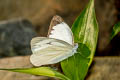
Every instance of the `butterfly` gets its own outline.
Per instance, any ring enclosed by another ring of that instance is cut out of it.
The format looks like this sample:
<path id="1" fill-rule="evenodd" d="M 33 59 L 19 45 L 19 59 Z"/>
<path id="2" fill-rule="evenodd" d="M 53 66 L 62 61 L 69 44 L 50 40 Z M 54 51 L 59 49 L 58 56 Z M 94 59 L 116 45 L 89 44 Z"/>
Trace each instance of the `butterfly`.
<path id="1" fill-rule="evenodd" d="M 69 57 L 73 55 L 77 52 L 78 45 L 79 44 L 75 43 L 74 42 L 73 34 L 69 26 L 65 23 L 61 17 L 56 15 L 56 17 L 55 15 L 51 21 L 48 33 L 48 36 L 46 37 L 36 37 L 31 40 L 31 49 L 33 54 L 30 56 L 30 60 L 33 65 L 35 66 L 39 66 L 44 65 L 57 63 L 63 60 L 68 58 Z"/>

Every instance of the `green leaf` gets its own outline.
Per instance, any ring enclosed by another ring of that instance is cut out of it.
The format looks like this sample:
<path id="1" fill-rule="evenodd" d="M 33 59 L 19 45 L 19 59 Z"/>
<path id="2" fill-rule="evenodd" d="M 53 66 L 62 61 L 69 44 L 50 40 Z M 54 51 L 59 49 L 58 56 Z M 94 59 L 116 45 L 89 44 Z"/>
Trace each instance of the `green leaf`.
<path id="1" fill-rule="evenodd" d="M 65 60 L 62 62 L 61 63 L 63 71 L 67 77 L 68 76 L 71 80 L 83 80 L 83 79 L 85 76 L 87 72 L 88 68 L 88 64 L 90 60 L 90 58 L 86 58 L 90 55 L 90 51 L 87 46 L 81 43 L 79 43 L 79 46 L 77 51 L 79 52 L 77 53 L 75 53 L 75 55 L 71 57 L 66 60 Z M 83 54 L 84 53 L 86 54 Z"/>
<path id="2" fill-rule="evenodd" d="M 110 38 L 112 41 L 113 37 L 115 37 L 120 31 L 120 22 L 118 22 L 118 23 L 114 25 Z"/>
<path id="3" fill-rule="evenodd" d="M 62 80 L 71 80 L 62 74 L 48 67 L 40 67 L 38 68 L 24 68 L 10 69 L 0 69 L 0 70 L 4 70 L 8 71 L 17 72 L 29 74 L 35 75 L 46 76 L 50 77 L 54 77 L 58 78 Z"/>
<path id="4" fill-rule="evenodd" d="M 72 27 L 73 35 L 74 35 L 74 39 L 76 43 L 79 43 L 79 45 L 77 53 L 75 53 L 75 55 L 61 62 L 61 64 L 64 74 L 72 80 L 84 80 L 84 79 L 86 75 L 93 58 L 96 48 L 97 41 L 98 37 L 98 25 L 96 19 L 94 7 L 94 0 L 90 0 L 89 4 L 87 6 L 82 12 L 80 15 L 75 21 Z"/>

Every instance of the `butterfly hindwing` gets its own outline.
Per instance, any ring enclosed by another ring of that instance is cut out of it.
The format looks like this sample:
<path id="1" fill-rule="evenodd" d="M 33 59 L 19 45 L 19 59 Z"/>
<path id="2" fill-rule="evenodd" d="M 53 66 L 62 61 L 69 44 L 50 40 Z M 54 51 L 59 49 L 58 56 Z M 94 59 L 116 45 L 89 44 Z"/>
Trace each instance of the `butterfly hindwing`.
<path id="1" fill-rule="evenodd" d="M 68 57 L 72 56 L 74 53 L 72 53 L 73 46 L 68 43 L 61 40 L 51 38 L 43 37 L 36 37 L 37 38 L 33 38 L 31 41 L 31 47 L 33 54 L 34 55 L 31 55 L 30 59 L 33 65 L 38 66 L 49 64 L 51 64 L 59 62 L 67 58 Z"/>

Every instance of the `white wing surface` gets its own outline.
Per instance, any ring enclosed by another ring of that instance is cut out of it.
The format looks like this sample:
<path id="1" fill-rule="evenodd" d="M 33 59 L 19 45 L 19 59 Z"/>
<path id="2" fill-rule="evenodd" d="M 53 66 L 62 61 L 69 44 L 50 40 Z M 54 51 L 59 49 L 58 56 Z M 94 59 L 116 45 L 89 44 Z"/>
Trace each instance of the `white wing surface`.
<path id="1" fill-rule="evenodd" d="M 49 38 L 53 38 L 65 41 L 72 45 L 73 45 L 73 38 L 72 33 L 69 27 L 66 23 L 62 22 L 63 23 L 57 24 L 58 25 L 54 26 L 52 32 L 51 30 L 51 35 L 49 35 Z"/>
<path id="2" fill-rule="evenodd" d="M 72 32 L 70 28 L 63 20 L 60 16 L 54 16 L 52 20 L 51 21 L 50 28 L 49 29 L 48 36 L 49 38 L 53 38 L 57 39 L 62 40 L 72 45 L 74 45 L 73 36 Z"/>
<path id="3" fill-rule="evenodd" d="M 33 54 L 32 56 L 31 54 L 30 60 L 33 65 L 38 66 L 49 64 L 53 64 L 61 61 L 73 55 L 74 53 L 73 46 L 68 43 L 61 40 L 51 38 L 41 37 L 36 37 L 32 39 L 31 42 L 31 47 Z"/>

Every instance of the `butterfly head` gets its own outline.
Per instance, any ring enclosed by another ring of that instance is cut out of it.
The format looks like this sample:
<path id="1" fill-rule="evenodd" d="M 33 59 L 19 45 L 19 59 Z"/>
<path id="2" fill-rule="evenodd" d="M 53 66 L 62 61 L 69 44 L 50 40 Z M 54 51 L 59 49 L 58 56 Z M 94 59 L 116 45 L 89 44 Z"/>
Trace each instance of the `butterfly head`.
<path id="1" fill-rule="evenodd" d="M 77 53 L 78 45 L 78 43 L 76 43 L 75 42 L 74 47 L 72 51 L 73 53 Z"/>

